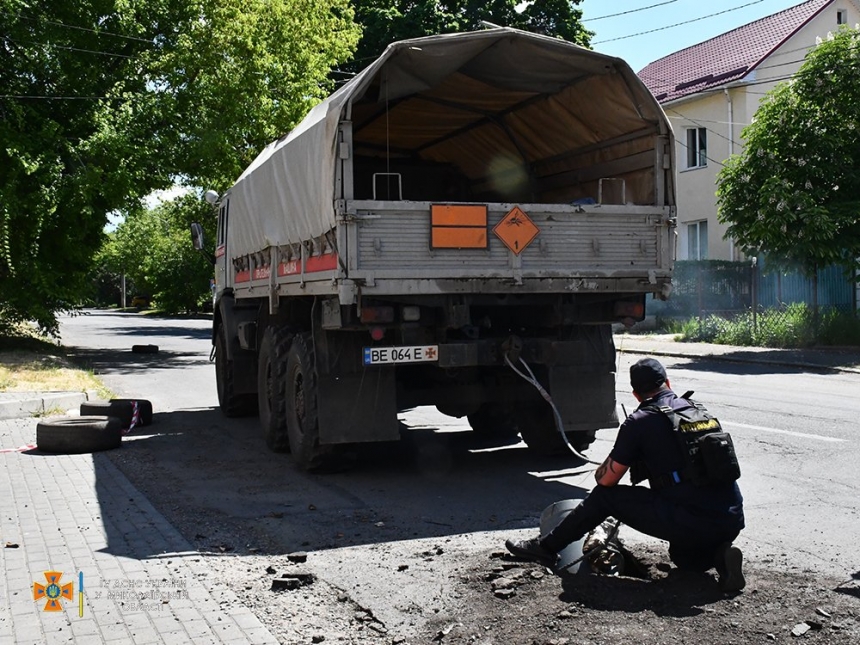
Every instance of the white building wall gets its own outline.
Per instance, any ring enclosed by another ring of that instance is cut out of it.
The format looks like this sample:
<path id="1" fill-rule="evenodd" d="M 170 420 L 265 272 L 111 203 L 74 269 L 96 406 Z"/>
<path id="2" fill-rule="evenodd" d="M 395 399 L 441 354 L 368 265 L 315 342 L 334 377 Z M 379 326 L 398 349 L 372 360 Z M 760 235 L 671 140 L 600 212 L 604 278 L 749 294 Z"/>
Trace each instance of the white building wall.
<path id="1" fill-rule="evenodd" d="M 668 103 L 663 106 L 672 123 L 676 136 L 678 228 L 679 238 L 678 259 L 689 259 L 688 232 L 690 225 L 705 220 L 708 228 L 708 248 L 707 255 L 708 259 L 739 260 L 742 256 L 729 239 L 725 239 L 727 226 L 718 223 L 716 201 L 716 179 L 723 162 L 733 153 L 740 153 L 743 145 L 742 131 L 752 120 L 760 102 L 766 93 L 798 71 L 808 50 L 815 46 L 817 38 L 826 38 L 828 33 L 838 29 L 837 10 L 846 12 L 848 26 L 853 27 L 860 22 L 860 8 L 850 0 L 837 0 L 784 43 L 744 79 L 729 86 Z M 697 168 L 687 169 L 687 129 L 706 127 L 708 140 L 706 166 Z"/>

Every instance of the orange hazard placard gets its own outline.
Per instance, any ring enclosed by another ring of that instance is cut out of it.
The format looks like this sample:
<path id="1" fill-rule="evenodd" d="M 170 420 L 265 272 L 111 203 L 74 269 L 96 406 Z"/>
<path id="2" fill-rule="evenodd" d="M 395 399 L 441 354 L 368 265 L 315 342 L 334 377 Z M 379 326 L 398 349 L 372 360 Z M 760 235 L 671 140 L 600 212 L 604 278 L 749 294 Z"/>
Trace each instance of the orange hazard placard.
<path id="1" fill-rule="evenodd" d="M 480 205 L 431 204 L 431 233 L 430 246 L 434 249 L 486 249 L 488 244 L 487 223 L 487 205 Z"/>
<path id="2" fill-rule="evenodd" d="M 494 234 L 514 253 L 518 255 L 529 245 L 541 231 L 528 216 L 525 212 L 518 207 L 514 207 L 493 229 Z"/>

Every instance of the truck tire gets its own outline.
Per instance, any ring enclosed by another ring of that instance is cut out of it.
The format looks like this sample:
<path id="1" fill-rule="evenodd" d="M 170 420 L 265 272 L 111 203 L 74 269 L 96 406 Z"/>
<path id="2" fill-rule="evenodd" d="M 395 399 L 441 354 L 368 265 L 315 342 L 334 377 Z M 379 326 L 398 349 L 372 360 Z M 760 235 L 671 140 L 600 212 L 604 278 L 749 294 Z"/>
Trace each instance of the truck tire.
<path id="1" fill-rule="evenodd" d="M 108 401 L 91 401 L 80 404 L 80 415 L 85 416 L 91 415 L 98 416 L 108 416 L 117 417 L 122 423 L 124 428 L 129 428 L 133 419 L 134 403 L 137 402 L 139 415 L 139 425 L 144 426 L 152 424 L 152 405 L 150 401 L 141 399 L 112 399 Z"/>
<path id="2" fill-rule="evenodd" d="M 215 357 L 216 375 L 216 383 L 219 405 L 224 415 L 229 418 L 255 415 L 257 402 L 255 395 L 244 394 L 238 395 L 234 393 L 235 385 L 233 366 L 233 362 L 227 359 L 227 339 L 224 325 L 220 325 L 216 337 Z"/>
<path id="3" fill-rule="evenodd" d="M 122 440 L 122 422 L 117 417 L 99 416 L 70 416 L 48 418 L 38 421 L 36 431 L 36 443 L 39 450 L 50 453 L 69 454 L 91 453 L 120 447 Z"/>
<path id="4" fill-rule="evenodd" d="M 260 421 L 267 447 L 274 452 L 289 452 L 290 448 L 286 419 L 285 378 L 289 349 L 294 335 L 285 328 L 268 327 L 265 331 L 261 342 L 258 363 L 258 406 Z"/>
<path id="5" fill-rule="evenodd" d="M 314 471 L 326 467 L 331 454 L 331 450 L 320 446 L 317 411 L 318 399 L 313 342 L 309 333 L 295 335 L 289 348 L 285 381 L 286 418 L 290 449 L 298 468 L 307 471 Z"/>
<path id="6" fill-rule="evenodd" d="M 467 419 L 474 433 L 480 437 L 489 438 L 510 438 L 518 435 L 519 429 L 512 414 L 511 406 L 501 403 L 484 403 L 475 413 L 467 415 Z"/>
<path id="7" fill-rule="evenodd" d="M 524 441 L 531 451 L 541 455 L 548 456 L 571 455 L 569 449 L 557 429 L 551 407 L 546 402 L 518 407 L 515 413 L 517 426 Z M 566 432 L 566 437 L 574 449 L 581 453 L 589 447 L 595 438 L 595 430 L 587 431 L 572 431 Z"/>

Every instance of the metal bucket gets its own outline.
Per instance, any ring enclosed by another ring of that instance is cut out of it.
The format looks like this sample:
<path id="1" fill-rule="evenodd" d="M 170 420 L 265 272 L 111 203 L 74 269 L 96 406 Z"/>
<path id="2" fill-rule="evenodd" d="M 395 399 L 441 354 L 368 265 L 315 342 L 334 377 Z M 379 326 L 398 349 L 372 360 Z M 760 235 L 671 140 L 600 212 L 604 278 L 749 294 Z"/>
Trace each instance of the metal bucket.
<path id="1" fill-rule="evenodd" d="M 582 500 L 571 500 L 557 501 L 543 510 L 540 519 L 540 537 L 545 537 L 574 509 L 580 504 Z M 559 558 L 553 570 L 558 576 L 569 576 L 578 573 L 581 563 L 576 561 L 581 558 L 584 538 L 567 545 L 559 554 Z"/>

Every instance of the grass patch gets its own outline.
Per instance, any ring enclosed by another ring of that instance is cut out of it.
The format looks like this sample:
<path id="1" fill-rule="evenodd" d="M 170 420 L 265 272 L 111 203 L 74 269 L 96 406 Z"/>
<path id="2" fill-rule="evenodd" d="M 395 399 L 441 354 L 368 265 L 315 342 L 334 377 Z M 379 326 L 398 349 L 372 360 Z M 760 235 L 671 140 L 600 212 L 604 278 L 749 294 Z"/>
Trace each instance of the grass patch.
<path id="1" fill-rule="evenodd" d="M 782 308 L 764 310 L 754 315 L 751 310 L 731 319 L 713 315 L 702 318 L 696 317 L 681 321 L 666 321 L 665 327 L 669 333 L 677 334 L 677 340 L 743 346 L 754 346 L 780 348 L 797 348 L 815 346 L 860 346 L 860 319 L 853 314 L 822 308 L 816 317 L 814 310 L 803 303 L 794 303 Z"/>
<path id="2" fill-rule="evenodd" d="M 28 328 L 22 327 L 0 336 L 0 392 L 46 391 L 96 392 L 99 398 L 110 398 L 113 394 L 92 371 L 80 369 L 73 365 L 65 355 L 63 347 Z"/>

